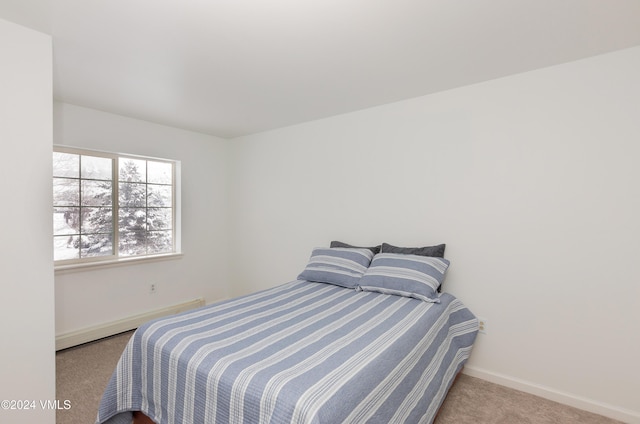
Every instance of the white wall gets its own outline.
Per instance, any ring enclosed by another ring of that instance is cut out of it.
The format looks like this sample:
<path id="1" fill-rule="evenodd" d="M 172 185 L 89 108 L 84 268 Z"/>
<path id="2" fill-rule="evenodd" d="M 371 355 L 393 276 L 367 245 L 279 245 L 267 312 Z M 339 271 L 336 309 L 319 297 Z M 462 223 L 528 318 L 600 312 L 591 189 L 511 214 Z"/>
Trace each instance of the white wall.
<path id="1" fill-rule="evenodd" d="M 39 401 L 55 400 L 54 314 L 53 265 L 51 206 L 52 196 L 51 186 L 52 76 L 51 40 L 49 36 L 0 19 L 0 140 L 3 160 L 0 169 L 0 190 L 2 194 L 0 217 L 3 227 L 0 261 L 0 320 L 2 327 L 2 347 L 0 351 L 0 400 L 35 400 L 34 410 L 0 410 L 0 423 L 55 423 L 55 411 L 43 409 Z"/>
<path id="2" fill-rule="evenodd" d="M 229 286 L 227 208 L 227 141 L 214 137 L 62 103 L 54 103 L 54 143 L 85 148 L 179 160 L 182 166 L 182 258 L 163 261 L 106 268 L 55 272 L 56 299 L 56 335 L 64 334 L 201 297 L 209 303 L 229 296 Z M 156 294 L 149 294 L 150 283 L 155 283 L 158 288 Z"/>
<path id="3" fill-rule="evenodd" d="M 232 193 L 235 295 L 293 280 L 304 267 L 312 248 L 335 239 L 362 245 L 384 242 L 412 246 L 447 242 L 446 256 L 453 262 L 445 288 L 463 300 L 476 314 L 488 319 L 488 334 L 479 336 L 467 372 L 631 422 L 640 423 L 640 269 L 637 265 L 640 242 L 640 47 L 366 110 L 236 139 L 232 145 Z"/>

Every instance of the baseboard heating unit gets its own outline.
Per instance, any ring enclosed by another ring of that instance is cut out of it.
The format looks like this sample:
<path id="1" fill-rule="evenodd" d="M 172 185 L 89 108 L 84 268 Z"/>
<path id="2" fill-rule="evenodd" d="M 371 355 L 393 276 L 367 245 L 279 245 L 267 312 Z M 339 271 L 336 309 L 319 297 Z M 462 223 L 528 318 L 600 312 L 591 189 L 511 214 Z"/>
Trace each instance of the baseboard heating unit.
<path id="1" fill-rule="evenodd" d="M 86 343 L 134 329 L 144 323 L 153 319 L 178 313 L 206 305 L 204 299 L 199 298 L 190 301 L 147 312 L 115 321 L 86 328 L 62 334 L 56 336 L 56 351 Z"/>

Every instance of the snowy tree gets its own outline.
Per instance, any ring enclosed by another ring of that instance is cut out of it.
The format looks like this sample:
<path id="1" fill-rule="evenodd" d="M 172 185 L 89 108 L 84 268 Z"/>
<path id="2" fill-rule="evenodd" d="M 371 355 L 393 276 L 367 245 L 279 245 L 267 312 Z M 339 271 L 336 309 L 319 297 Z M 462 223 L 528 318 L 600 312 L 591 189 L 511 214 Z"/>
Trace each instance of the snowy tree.
<path id="1" fill-rule="evenodd" d="M 54 236 L 54 259 L 76 259 L 80 257 L 107 255 L 113 254 L 112 241 L 112 177 L 111 173 L 112 159 L 108 158 L 59 152 L 54 152 L 53 159 Z"/>
<path id="2" fill-rule="evenodd" d="M 120 180 L 119 191 L 119 217 L 120 253 L 127 255 L 136 255 L 148 253 L 157 253 L 171 251 L 172 247 L 171 231 L 162 231 L 171 229 L 172 216 L 171 211 L 171 186 L 152 184 L 148 183 L 145 166 L 154 162 L 128 159 L 121 162 L 119 176 Z"/>
<path id="3" fill-rule="evenodd" d="M 171 163 L 121 157 L 116 182 L 112 177 L 112 158 L 54 152 L 54 176 L 53 180 L 54 202 L 54 256 L 56 260 L 108 255 L 114 254 L 114 231 L 118 231 L 117 255 L 130 256 L 173 251 L 173 204 L 172 199 L 173 169 Z M 118 184 L 118 199 L 113 199 L 114 183 Z M 114 222 L 114 211 L 118 211 L 118 222 Z"/>
<path id="4" fill-rule="evenodd" d="M 144 184 L 144 176 L 140 167 L 144 165 L 144 161 L 128 160 L 123 160 L 120 165 L 119 178 L 120 178 L 119 191 L 119 228 L 120 244 L 119 249 L 121 253 L 128 255 L 146 254 L 146 184 Z"/>

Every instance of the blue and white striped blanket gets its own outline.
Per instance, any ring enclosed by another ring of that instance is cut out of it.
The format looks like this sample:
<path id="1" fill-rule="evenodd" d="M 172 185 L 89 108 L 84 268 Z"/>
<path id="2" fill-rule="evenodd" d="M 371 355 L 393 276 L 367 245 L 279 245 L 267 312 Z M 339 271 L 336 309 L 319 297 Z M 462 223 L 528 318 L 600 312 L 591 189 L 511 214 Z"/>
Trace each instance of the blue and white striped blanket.
<path id="1" fill-rule="evenodd" d="M 431 423 L 456 374 L 467 360 L 477 333 L 478 320 L 459 300 L 449 294 L 441 294 L 440 303 L 429 303 L 410 298 L 371 292 L 361 292 L 328 284 L 295 281 L 268 290 L 147 323 L 137 330 L 124 351 L 100 404 L 97 423 L 131 424 L 132 411 L 141 411 L 160 424 L 234 423 Z"/>

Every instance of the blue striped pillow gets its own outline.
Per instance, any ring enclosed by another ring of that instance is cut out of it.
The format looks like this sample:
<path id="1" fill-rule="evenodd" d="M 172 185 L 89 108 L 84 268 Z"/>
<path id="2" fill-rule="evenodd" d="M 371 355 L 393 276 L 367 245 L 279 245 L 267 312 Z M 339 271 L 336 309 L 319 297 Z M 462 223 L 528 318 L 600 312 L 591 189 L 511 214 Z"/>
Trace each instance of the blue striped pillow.
<path id="1" fill-rule="evenodd" d="M 372 251 L 365 248 L 315 248 L 307 265 L 303 272 L 298 277 L 298 279 L 316 282 L 329 283 L 348 288 L 355 288 L 371 262 L 373 255 Z"/>
<path id="2" fill-rule="evenodd" d="M 440 303 L 440 299 L 436 291 L 444 280 L 446 271 L 450 262 L 444 258 L 392 253 L 381 253 L 376 255 L 359 283 L 359 290 L 377 292 L 415 298 L 428 302 Z"/>

